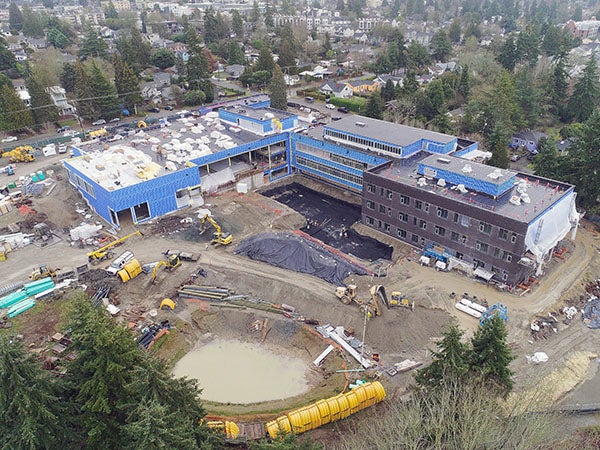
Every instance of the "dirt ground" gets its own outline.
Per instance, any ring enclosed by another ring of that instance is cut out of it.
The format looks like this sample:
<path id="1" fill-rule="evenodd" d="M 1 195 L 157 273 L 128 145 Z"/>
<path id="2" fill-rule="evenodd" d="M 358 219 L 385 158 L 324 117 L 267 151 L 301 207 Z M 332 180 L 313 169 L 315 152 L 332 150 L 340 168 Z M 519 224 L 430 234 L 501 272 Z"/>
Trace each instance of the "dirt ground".
<path id="1" fill-rule="evenodd" d="M 382 316 L 370 320 L 366 326 L 365 342 L 372 351 L 379 353 L 382 364 L 388 366 L 408 358 L 425 362 L 437 339 L 448 324 L 456 320 L 469 336 L 477 326 L 477 320 L 456 310 L 450 292 L 464 293 L 486 299 L 489 304 L 500 302 L 509 307 L 509 340 L 517 358 L 512 365 L 518 390 L 525 389 L 541 377 L 564 365 L 570 354 L 577 350 L 597 351 L 600 343 L 600 331 L 588 330 L 577 317 L 570 325 L 558 324 L 558 332 L 541 341 L 532 341 L 528 324 L 535 315 L 555 311 L 565 300 L 583 294 L 583 281 L 595 279 L 600 271 L 599 238 L 597 232 L 581 227 L 566 261 L 550 263 L 539 285 L 523 296 L 500 291 L 456 273 L 439 272 L 419 265 L 417 254 L 409 247 L 364 226 L 354 225 L 354 229 L 393 246 L 392 262 L 371 267 L 388 275 L 384 277 L 355 277 L 346 281 L 358 286 L 358 295 L 366 299 L 370 285 L 383 284 L 388 292 L 399 290 L 417 303 L 414 311 L 402 308 L 383 310 Z M 224 230 L 233 233 L 234 244 L 228 247 L 214 247 L 209 244 L 210 232 L 199 235 L 195 225 L 185 224 L 185 217 L 195 217 L 195 210 L 187 209 L 140 227 L 145 236 L 128 239 L 117 251 L 132 250 L 143 264 L 160 260 L 167 248 L 200 254 L 198 262 L 183 262 L 182 266 L 171 272 L 161 270 L 154 284 L 148 275 L 142 275 L 125 284 L 112 280 L 123 313 L 134 310 L 143 315 L 157 309 L 162 299 L 168 297 L 176 299 L 177 287 L 186 282 L 230 288 L 236 292 L 273 303 L 290 305 L 307 318 L 353 330 L 358 338 L 363 338 L 363 316 L 355 305 L 343 305 L 334 297 L 335 287 L 317 278 L 274 267 L 233 254 L 236 242 L 262 231 L 294 230 L 306 226 L 306 220 L 288 207 L 257 193 L 246 194 L 224 193 L 206 199 L 206 204 Z M 50 194 L 33 200 L 33 206 L 53 227 L 58 240 L 50 246 L 31 245 L 11 252 L 7 261 L 0 263 L 0 285 L 26 279 L 35 264 L 44 263 L 66 270 L 86 263 L 90 247 L 83 249 L 68 243 L 66 229 L 80 224 L 86 215 L 74 211 L 83 202 L 65 179 L 64 170 L 54 165 L 57 185 Z M 166 318 L 176 325 L 173 332 L 157 351 L 172 362 L 204 339 L 219 336 L 255 341 L 259 338 L 248 327 L 256 319 L 265 317 L 264 313 L 253 310 L 236 311 L 219 309 L 206 303 L 179 300 L 175 312 L 157 310 L 156 322 Z M 309 394 L 280 403 L 227 409 L 212 404 L 212 412 L 226 414 L 261 414 L 265 411 L 276 411 L 329 395 L 343 387 L 343 377 L 333 374 L 345 361 L 348 368 L 357 367 L 356 363 L 340 354 L 332 358 L 314 381 L 314 390 Z M 264 343 L 284 353 L 303 354 L 307 362 L 311 361 L 328 345 L 293 320 L 266 313 L 273 325 Z M 39 317 L 35 307 L 15 320 L 15 329 L 24 334 L 26 341 L 38 343 L 54 332 L 60 321 L 45 320 L 46 326 L 32 326 Z M 412 373 L 381 377 L 390 392 L 400 392 L 412 380 Z M 352 202 L 353 197 L 307 179 L 294 179 L 310 187 Z M 524 356 L 542 350 L 550 356 L 548 363 L 541 365 L 528 364 Z M 0 217 L 0 228 L 23 221 L 17 210 Z M 206 271 L 207 277 L 190 278 L 201 268 Z M 590 365 L 586 378 L 596 375 L 596 365 Z M 44 307 L 44 314 L 51 315 L 51 304 Z M 121 237 L 131 230 L 120 230 Z"/>

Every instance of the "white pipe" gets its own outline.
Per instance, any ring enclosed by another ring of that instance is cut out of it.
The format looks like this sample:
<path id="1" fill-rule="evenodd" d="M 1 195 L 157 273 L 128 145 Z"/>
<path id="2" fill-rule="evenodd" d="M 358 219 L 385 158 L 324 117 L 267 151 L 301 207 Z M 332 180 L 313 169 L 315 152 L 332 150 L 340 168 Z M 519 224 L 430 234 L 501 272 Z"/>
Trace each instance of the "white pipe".
<path id="1" fill-rule="evenodd" d="M 313 362 L 314 365 L 318 367 L 319 367 L 325 358 L 334 348 L 332 345 L 329 345 Z"/>
<path id="2" fill-rule="evenodd" d="M 330 332 L 329 337 L 339 344 L 354 358 L 365 368 L 370 368 L 373 362 L 368 359 L 364 358 L 353 348 L 336 332 Z"/>
<path id="3" fill-rule="evenodd" d="M 470 315 L 476 318 L 481 318 L 481 314 L 480 312 L 465 305 L 459 302 L 455 304 L 456 309 L 457 309 Z"/>

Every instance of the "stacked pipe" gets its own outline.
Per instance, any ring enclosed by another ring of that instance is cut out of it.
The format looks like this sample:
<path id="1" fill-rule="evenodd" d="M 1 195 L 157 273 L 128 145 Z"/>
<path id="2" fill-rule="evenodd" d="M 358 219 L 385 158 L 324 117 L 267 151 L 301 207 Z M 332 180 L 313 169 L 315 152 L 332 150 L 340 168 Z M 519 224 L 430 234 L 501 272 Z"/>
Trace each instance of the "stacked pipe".
<path id="1" fill-rule="evenodd" d="M 22 300 L 15 304 L 8 310 L 7 314 L 9 318 L 12 318 L 31 308 L 35 305 L 35 300 L 29 298 L 25 298 L 27 299 Z"/>
<path id="2" fill-rule="evenodd" d="M 179 297 L 191 298 L 209 301 L 221 302 L 228 298 L 232 292 L 226 288 L 213 287 L 209 286 L 185 285 L 178 290 Z"/>
<path id="3" fill-rule="evenodd" d="M 90 299 L 91 303 L 95 306 L 99 306 L 104 298 L 108 298 L 108 296 L 110 292 L 110 287 L 106 286 L 102 286 L 97 289 L 97 290 L 93 297 Z"/>

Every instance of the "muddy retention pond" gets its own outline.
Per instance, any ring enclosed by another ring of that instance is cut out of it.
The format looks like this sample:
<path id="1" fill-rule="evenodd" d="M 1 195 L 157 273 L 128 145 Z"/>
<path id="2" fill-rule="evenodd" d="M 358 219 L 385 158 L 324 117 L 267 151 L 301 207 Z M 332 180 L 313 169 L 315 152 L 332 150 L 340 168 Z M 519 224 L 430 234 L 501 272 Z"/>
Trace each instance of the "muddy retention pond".
<path id="1" fill-rule="evenodd" d="M 187 353 L 175 366 L 173 372 L 176 377 L 186 376 L 198 380 L 202 392 L 200 397 L 204 400 L 222 403 L 247 404 L 288 398 L 301 394 L 310 388 L 307 378 L 307 363 L 301 359 L 274 353 L 266 347 L 259 344 L 236 340 L 216 339 Z"/>

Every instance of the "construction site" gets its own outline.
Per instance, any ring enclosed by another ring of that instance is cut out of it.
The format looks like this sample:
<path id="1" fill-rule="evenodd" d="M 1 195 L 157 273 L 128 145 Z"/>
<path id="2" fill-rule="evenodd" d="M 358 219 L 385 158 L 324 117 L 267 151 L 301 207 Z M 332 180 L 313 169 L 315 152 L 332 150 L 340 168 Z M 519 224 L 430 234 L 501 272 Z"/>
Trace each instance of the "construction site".
<path id="1" fill-rule="evenodd" d="M 578 388 L 597 378 L 597 350 L 600 339 L 593 309 L 585 318 L 581 312 L 599 288 L 594 284 L 600 270 L 599 236 L 593 224 L 582 220 L 574 240 L 563 239 L 543 266 L 543 273 L 523 282 L 510 292 L 469 273 L 442 270 L 432 262 L 423 260 L 423 251 L 361 222 L 361 195 L 297 173 L 251 191 L 235 189 L 234 185 L 207 194 L 174 212 L 137 223 L 120 214 L 118 231 L 91 210 L 60 161 L 60 154 L 48 158 L 13 164 L 16 175 L 0 207 L 0 293 L 1 331 L 18 337 L 49 362 L 48 368 L 59 373 L 70 354 L 68 332 L 61 328 L 68 293 L 82 288 L 93 302 L 130 329 L 142 348 L 168 361 L 175 375 L 198 378 L 209 417 L 219 420 L 235 420 L 240 433 L 251 439 L 273 432 L 269 421 L 291 410 L 346 392 L 360 379 L 382 384 L 366 384 L 369 400 L 356 411 L 387 398 L 401 396 L 412 381 L 412 370 L 429 362 L 431 351 L 447 325 L 457 322 L 470 337 L 493 305 L 500 305 L 509 328 L 509 342 L 517 358 L 512 364 L 518 394 L 541 386 L 548 397 L 539 397 L 540 408 L 599 402 L 600 398 L 578 397 Z"/>

